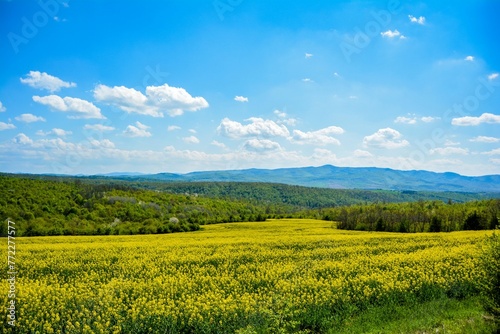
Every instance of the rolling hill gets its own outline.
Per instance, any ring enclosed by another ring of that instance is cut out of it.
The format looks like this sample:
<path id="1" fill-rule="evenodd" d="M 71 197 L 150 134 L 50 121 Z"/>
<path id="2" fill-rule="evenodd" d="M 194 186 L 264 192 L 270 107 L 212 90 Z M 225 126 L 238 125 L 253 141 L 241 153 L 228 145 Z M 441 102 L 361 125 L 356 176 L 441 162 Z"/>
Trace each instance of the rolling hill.
<path id="1" fill-rule="evenodd" d="M 404 171 L 385 168 L 365 167 L 338 167 L 330 165 L 316 167 L 287 168 L 273 169 L 256 169 L 213 171 L 193 172 L 185 174 L 164 173 L 145 175 L 121 175 L 120 178 L 131 179 L 141 179 L 163 181 L 191 182 L 195 181 L 220 182 L 226 181 L 237 182 L 268 182 L 311 187 L 342 189 L 372 189 L 418 191 L 443 191 L 466 192 L 500 192 L 500 175 L 491 175 L 471 177 L 449 172 L 441 173 L 426 171 Z M 114 173 L 114 177 L 119 176 Z"/>

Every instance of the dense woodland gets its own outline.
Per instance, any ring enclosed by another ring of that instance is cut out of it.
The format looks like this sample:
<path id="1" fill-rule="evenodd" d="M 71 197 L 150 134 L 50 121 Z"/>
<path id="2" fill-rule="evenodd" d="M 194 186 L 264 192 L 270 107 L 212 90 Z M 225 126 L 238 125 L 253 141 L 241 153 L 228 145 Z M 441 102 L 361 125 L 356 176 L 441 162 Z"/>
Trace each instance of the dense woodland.
<path id="1" fill-rule="evenodd" d="M 488 200 L 474 201 L 463 203 L 457 203 L 437 201 L 422 201 L 402 203 L 388 203 L 384 204 L 378 203 L 367 205 L 358 205 L 324 210 L 321 218 L 326 220 L 337 221 L 339 229 L 377 231 L 398 232 L 446 232 L 462 230 L 475 230 L 494 229 L 499 225 L 500 205 L 500 199 L 492 199 Z"/>
<path id="2" fill-rule="evenodd" d="M 470 199 L 487 198 L 494 194 L 485 194 L 344 190 L 325 189 L 264 183 L 211 182 L 189 182 L 181 183 L 126 181 L 117 179 L 32 176 L 2 174 L 0 178 L 0 216 L 4 226 L 7 218 L 16 222 L 16 236 L 58 235 L 90 235 L 163 233 L 195 231 L 205 224 L 246 221 L 264 221 L 269 218 L 295 217 L 300 218 L 316 218 L 337 221 L 339 228 L 348 229 L 411 232 L 493 228 L 497 224 L 500 211 L 500 200 L 486 199 L 474 202 Z M 2 225 L 1 236 L 8 230 Z M 390 203 L 403 201 L 407 203 Z"/>

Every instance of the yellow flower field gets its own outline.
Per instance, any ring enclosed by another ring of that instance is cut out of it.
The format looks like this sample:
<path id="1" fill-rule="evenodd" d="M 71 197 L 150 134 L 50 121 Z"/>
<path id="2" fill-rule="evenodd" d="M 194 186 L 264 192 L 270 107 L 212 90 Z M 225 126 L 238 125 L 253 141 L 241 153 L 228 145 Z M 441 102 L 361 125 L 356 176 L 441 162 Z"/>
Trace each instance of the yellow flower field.
<path id="1" fill-rule="evenodd" d="M 310 220 L 273 220 L 259 223 L 236 223 L 204 226 L 202 231 L 164 235 L 16 238 L 16 329 L 23 333 L 202 333 L 261 332 L 263 328 L 270 332 L 315 332 L 324 330 L 321 319 L 339 319 L 369 306 L 413 300 L 424 301 L 443 295 L 459 298 L 475 293 L 475 283 L 481 274 L 477 268 L 477 257 L 485 232 L 469 232 L 406 234 L 344 231 L 335 229 L 329 222 Z M 8 305 L 8 285 L 5 278 L 2 282 L 2 305 Z M 5 320 L 2 332 L 15 333 Z M 1 251 L 2 258 L 7 259 L 6 241 Z"/>

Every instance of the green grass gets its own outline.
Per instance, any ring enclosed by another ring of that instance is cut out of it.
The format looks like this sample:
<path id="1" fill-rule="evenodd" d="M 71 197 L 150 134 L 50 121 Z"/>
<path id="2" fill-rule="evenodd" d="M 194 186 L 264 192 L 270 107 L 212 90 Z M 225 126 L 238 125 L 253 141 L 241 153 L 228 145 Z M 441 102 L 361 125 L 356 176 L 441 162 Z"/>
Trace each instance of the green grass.
<path id="1" fill-rule="evenodd" d="M 367 333 L 413 333 L 417 334 L 432 333 L 477 334 L 485 334 L 496 333 L 495 326 L 489 317 L 486 316 L 478 297 L 473 297 L 463 300 L 450 299 L 446 298 L 420 304 L 396 306 L 384 306 L 371 308 L 348 320 L 337 328 L 333 328 L 329 333 L 344 334 Z"/>

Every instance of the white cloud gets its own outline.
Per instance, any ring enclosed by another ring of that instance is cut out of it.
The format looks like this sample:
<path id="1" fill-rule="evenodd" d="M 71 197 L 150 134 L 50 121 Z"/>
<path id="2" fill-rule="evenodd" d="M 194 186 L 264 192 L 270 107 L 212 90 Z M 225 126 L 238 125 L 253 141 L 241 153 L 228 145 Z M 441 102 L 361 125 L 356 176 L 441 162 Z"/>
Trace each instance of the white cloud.
<path id="1" fill-rule="evenodd" d="M 417 18 L 411 15 L 408 15 L 409 19 L 412 23 L 416 23 L 422 25 L 426 24 L 425 23 L 425 19 L 426 21 L 425 17 L 421 16 Z"/>
<path id="2" fill-rule="evenodd" d="M 458 159 L 433 159 L 435 160 L 431 160 L 433 164 L 440 165 L 447 167 L 448 167 L 451 165 L 460 165 L 464 162 Z"/>
<path id="3" fill-rule="evenodd" d="M 461 147 L 447 146 L 449 147 L 429 149 L 429 154 L 448 155 L 468 155 L 469 153 L 468 149 L 460 148 Z"/>
<path id="4" fill-rule="evenodd" d="M 115 130 L 115 128 L 111 126 L 107 126 L 100 124 L 93 124 L 95 125 L 86 124 L 84 127 L 85 130 L 91 130 L 104 132 L 105 131 L 111 131 Z"/>
<path id="5" fill-rule="evenodd" d="M 11 129 L 13 129 L 17 127 L 13 124 L 9 123 L 0 122 L 0 131 Z"/>
<path id="6" fill-rule="evenodd" d="M 329 150 L 321 148 L 315 148 L 311 157 L 314 160 L 319 161 L 323 164 L 329 163 L 330 164 L 335 163 L 336 160 L 337 162 L 337 157 L 335 153 L 334 153 Z"/>
<path id="7" fill-rule="evenodd" d="M 416 117 L 409 118 L 409 117 L 400 116 L 396 118 L 394 122 L 396 123 L 411 124 L 416 124 L 417 120 Z"/>
<path id="8" fill-rule="evenodd" d="M 281 146 L 276 142 L 266 139 L 251 139 L 247 141 L 246 141 L 244 145 L 244 148 L 248 151 L 260 152 L 267 151 L 274 151 L 281 150 Z"/>
<path id="9" fill-rule="evenodd" d="M 151 128 L 137 121 L 135 124 L 136 124 L 136 126 L 130 125 L 128 125 L 126 129 L 123 133 L 125 136 L 130 137 L 149 137 L 152 135 L 147 129 Z"/>
<path id="10" fill-rule="evenodd" d="M 115 147 L 115 144 L 111 141 L 107 139 L 99 140 L 93 139 L 89 141 L 91 142 L 90 143 L 93 147 L 100 148 L 110 149 Z"/>
<path id="11" fill-rule="evenodd" d="M 475 58 L 474 57 L 469 55 L 470 56 L 467 56 L 463 59 L 466 61 L 468 61 L 473 62 Z"/>
<path id="12" fill-rule="evenodd" d="M 240 102 L 247 102 L 249 101 L 247 97 L 239 96 L 235 96 L 234 100 Z"/>
<path id="13" fill-rule="evenodd" d="M 221 122 L 217 129 L 218 133 L 234 139 L 252 136 L 256 136 L 273 137 L 278 136 L 285 137 L 289 137 L 289 132 L 286 126 L 278 124 L 271 120 L 265 120 L 261 118 L 252 117 L 245 120 L 251 122 L 250 124 L 244 125 L 238 122 L 225 118 Z"/>
<path id="14" fill-rule="evenodd" d="M 500 115 L 496 115 L 489 113 L 483 113 L 482 115 L 478 117 L 468 116 L 457 118 L 453 118 L 452 121 L 452 125 L 463 126 L 475 126 L 479 125 L 483 123 L 487 123 L 491 124 L 500 123 Z"/>
<path id="15" fill-rule="evenodd" d="M 403 35 L 396 29 L 397 30 L 391 31 L 393 30 L 388 30 L 384 32 L 381 32 L 381 36 L 384 37 L 392 39 L 398 37 L 400 38 L 398 39 L 403 39 L 407 38 Z"/>
<path id="16" fill-rule="evenodd" d="M 383 128 L 385 129 L 380 129 L 375 133 L 371 135 L 364 137 L 363 142 L 364 147 L 376 147 L 381 148 L 392 149 L 401 148 L 409 145 L 409 141 L 402 139 L 402 135 L 398 131 L 391 128 Z"/>
<path id="17" fill-rule="evenodd" d="M 490 143 L 495 143 L 500 142 L 500 138 L 491 137 L 485 136 L 478 136 L 468 140 L 472 142 Z"/>
<path id="18" fill-rule="evenodd" d="M 121 86 L 110 87 L 100 84 L 94 90 L 94 97 L 99 101 L 113 105 L 128 113 L 135 113 L 157 117 L 163 117 L 163 112 L 167 112 L 171 117 L 181 115 L 186 111 L 196 111 L 205 108 L 209 106 L 208 102 L 202 97 L 193 97 L 183 88 L 172 87 L 167 84 L 160 86 L 150 86 L 146 87 L 145 95 L 141 92 L 134 89 Z"/>
<path id="19" fill-rule="evenodd" d="M 434 121 L 440 119 L 439 117 L 423 116 L 425 117 L 421 117 L 421 120 L 426 123 L 429 123 Z"/>
<path id="20" fill-rule="evenodd" d="M 188 131 L 191 133 L 195 134 L 198 132 L 194 129 L 189 129 Z"/>
<path id="21" fill-rule="evenodd" d="M 500 148 L 498 148 L 487 152 L 483 152 L 482 154 L 487 155 L 500 155 Z"/>
<path id="22" fill-rule="evenodd" d="M 302 81 L 305 82 L 309 83 L 313 82 L 313 80 L 309 78 L 303 78 Z"/>
<path id="23" fill-rule="evenodd" d="M 28 123 L 36 122 L 40 121 L 45 122 L 46 120 L 42 117 L 38 116 L 28 113 L 27 113 L 16 117 L 14 118 L 18 121 Z"/>
<path id="24" fill-rule="evenodd" d="M 6 107 L 3 105 L 1 101 L 0 102 L 0 112 L 5 112 L 6 111 Z"/>
<path id="25" fill-rule="evenodd" d="M 222 143 L 215 140 L 214 139 L 211 143 L 211 145 L 212 145 L 225 149 L 226 147 L 226 145 Z"/>
<path id="26" fill-rule="evenodd" d="M 279 110 L 274 110 L 274 114 L 278 116 L 280 119 L 278 122 L 280 124 L 285 124 L 291 126 L 295 126 L 298 122 L 298 120 L 294 118 L 287 118 L 288 115 L 284 112 Z"/>
<path id="27" fill-rule="evenodd" d="M 32 144 L 33 144 L 33 140 L 32 140 L 27 136 L 23 133 L 20 133 L 14 137 L 12 141 L 17 144 L 27 145 Z"/>
<path id="28" fill-rule="evenodd" d="M 445 146 L 457 146 L 461 144 L 458 142 L 453 142 L 452 140 L 448 139 L 446 139 L 444 145 Z"/>
<path id="29" fill-rule="evenodd" d="M 338 72 L 334 72 L 334 74 L 333 75 L 338 78 L 342 78 L 339 74 Z"/>
<path id="30" fill-rule="evenodd" d="M 62 137 L 72 134 L 72 131 L 68 131 L 58 128 L 53 128 L 51 132 L 56 135 Z"/>
<path id="31" fill-rule="evenodd" d="M 286 112 L 281 111 L 277 109 L 273 111 L 274 114 L 280 118 L 286 118 L 287 116 Z"/>
<path id="32" fill-rule="evenodd" d="M 374 156 L 369 152 L 364 150 L 360 150 L 358 149 L 353 152 L 353 156 L 359 158 L 369 158 Z"/>
<path id="33" fill-rule="evenodd" d="M 490 80 L 491 81 L 496 79 L 497 77 L 498 79 L 499 73 L 493 73 L 489 75 L 488 76 L 488 80 Z"/>
<path id="34" fill-rule="evenodd" d="M 307 59 L 313 57 L 313 54 L 309 53 L 305 53 L 305 58 Z"/>
<path id="35" fill-rule="evenodd" d="M 200 141 L 197 137 L 193 136 L 187 136 L 189 137 L 184 137 L 183 140 L 185 143 L 195 144 L 198 144 Z"/>
<path id="36" fill-rule="evenodd" d="M 54 128 L 50 131 L 45 132 L 42 130 L 38 130 L 36 133 L 36 135 L 43 136 L 47 136 L 52 134 L 57 136 L 60 137 L 64 137 L 72 134 L 72 131 L 68 131 L 58 128 Z"/>
<path id="37" fill-rule="evenodd" d="M 171 131 L 180 130 L 181 128 L 181 127 L 173 125 L 171 125 L 167 127 L 167 131 Z"/>
<path id="38" fill-rule="evenodd" d="M 340 141 L 330 135 L 337 135 L 345 133 L 342 128 L 335 126 L 331 126 L 315 131 L 305 132 L 298 130 L 293 130 L 293 136 L 289 139 L 293 142 L 300 144 L 306 144 L 327 145 L 329 144 L 340 145 Z"/>
<path id="39" fill-rule="evenodd" d="M 33 101 L 41 104 L 46 105 L 55 110 L 71 113 L 73 114 L 67 117 L 69 118 L 74 119 L 106 119 L 101 113 L 100 109 L 90 102 L 78 98 L 66 97 L 62 98 L 56 95 L 43 96 L 45 97 L 35 96 L 32 97 Z"/>
<path id="40" fill-rule="evenodd" d="M 43 89 L 47 90 L 52 93 L 58 91 L 62 88 L 66 88 L 77 87 L 76 83 L 70 82 L 66 82 L 58 78 L 48 74 L 44 72 L 34 71 L 30 71 L 25 78 L 20 78 L 21 83 L 23 83 L 37 89 Z"/>

